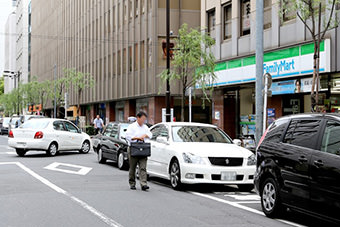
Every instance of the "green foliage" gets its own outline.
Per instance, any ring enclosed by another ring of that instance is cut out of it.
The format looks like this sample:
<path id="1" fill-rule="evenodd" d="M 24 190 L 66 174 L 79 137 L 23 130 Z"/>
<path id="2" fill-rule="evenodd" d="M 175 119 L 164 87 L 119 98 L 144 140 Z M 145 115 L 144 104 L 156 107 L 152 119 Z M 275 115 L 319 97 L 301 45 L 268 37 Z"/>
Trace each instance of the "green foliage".
<path id="1" fill-rule="evenodd" d="M 0 80 L 0 97 L 3 93 L 4 95 L 4 77 L 1 77 Z"/>
<path id="2" fill-rule="evenodd" d="M 180 81 L 182 88 L 182 122 L 184 119 L 184 106 L 185 92 L 188 88 L 193 86 L 194 88 L 199 87 L 204 96 L 203 101 L 206 99 L 209 100 L 209 95 L 213 88 L 211 85 L 217 77 L 214 75 L 215 60 L 214 56 L 211 52 L 210 48 L 216 42 L 209 35 L 203 34 L 197 29 L 188 29 L 188 24 L 183 24 L 179 31 L 179 38 L 175 39 L 175 48 L 172 63 L 172 69 L 169 74 L 167 70 L 165 70 L 159 75 L 164 83 L 169 79 L 169 81 Z"/>
<path id="3" fill-rule="evenodd" d="M 62 78 L 67 78 L 69 82 L 71 82 L 72 87 L 76 93 L 77 95 L 77 105 L 78 107 L 77 112 L 79 116 L 80 105 L 82 93 L 84 90 L 85 89 L 89 88 L 93 88 L 95 82 L 93 77 L 92 75 L 88 73 L 84 73 L 79 71 L 75 71 L 77 70 L 73 68 L 69 69 L 64 69 L 64 77 Z"/>

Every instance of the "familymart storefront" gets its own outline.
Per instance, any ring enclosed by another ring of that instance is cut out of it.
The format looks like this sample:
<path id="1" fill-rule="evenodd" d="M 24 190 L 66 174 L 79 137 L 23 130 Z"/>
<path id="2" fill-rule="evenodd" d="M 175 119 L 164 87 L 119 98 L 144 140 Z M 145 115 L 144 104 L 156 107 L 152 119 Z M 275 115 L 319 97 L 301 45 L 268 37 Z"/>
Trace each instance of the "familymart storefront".
<path id="1" fill-rule="evenodd" d="M 312 80 L 314 45 L 309 43 L 295 46 L 265 53 L 264 58 L 263 71 L 271 74 L 273 79 L 272 90 L 272 96 L 268 100 L 268 119 L 269 123 L 275 119 L 284 115 L 307 112 L 310 112 L 310 95 Z M 214 84 L 216 91 L 223 92 L 224 101 L 223 109 L 216 107 L 212 116 L 220 116 L 222 111 L 224 118 L 220 123 L 217 118 L 212 120 L 230 134 L 236 137 L 250 137 L 254 136 L 255 130 L 255 77 L 256 73 L 255 60 L 255 56 L 250 56 L 244 58 L 218 63 L 215 69 L 217 79 Z M 320 100 L 319 105 L 327 105 L 329 101 L 328 92 L 328 77 L 327 73 L 330 72 L 330 40 L 325 40 L 321 43 L 320 60 L 320 72 L 322 73 L 320 81 Z M 234 123 L 229 119 L 235 119 Z"/>

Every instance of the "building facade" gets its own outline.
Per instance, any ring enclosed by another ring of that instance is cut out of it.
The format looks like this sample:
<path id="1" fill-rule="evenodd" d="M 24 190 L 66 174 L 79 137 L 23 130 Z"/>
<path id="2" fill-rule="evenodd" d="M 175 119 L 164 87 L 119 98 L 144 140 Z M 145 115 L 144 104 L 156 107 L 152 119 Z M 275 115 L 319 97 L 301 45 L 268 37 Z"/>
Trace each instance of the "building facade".
<path id="1" fill-rule="evenodd" d="M 128 116 L 135 115 L 136 111 L 143 110 L 148 113 L 150 123 L 160 122 L 162 110 L 165 106 L 164 87 L 158 75 L 165 67 L 164 43 L 165 39 L 165 0 L 127 0 L 105 1 L 75 0 L 71 1 L 61 0 L 48 1 L 44 0 L 32 0 L 31 37 L 31 76 L 36 76 L 41 80 L 54 80 L 54 65 L 56 65 L 56 78 L 63 77 L 63 68 L 76 68 L 76 70 L 91 74 L 95 80 L 94 88 L 85 90 L 81 98 L 81 115 L 86 116 L 88 122 L 98 114 L 107 121 L 125 121 Z M 175 38 L 182 23 L 186 23 L 191 27 L 198 27 L 200 23 L 200 0 L 171 0 L 171 29 Z M 70 105 L 76 105 L 76 96 L 73 91 L 69 91 Z M 171 92 L 175 95 L 180 93 L 179 85 L 173 84 Z M 173 104 L 177 103 L 176 98 L 172 99 Z"/>
<path id="2" fill-rule="evenodd" d="M 201 26 L 206 28 L 203 32 L 208 32 L 216 41 L 213 51 L 217 61 L 216 71 L 217 79 L 215 85 L 215 92 L 213 100 L 213 123 L 221 127 L 233 138 L 253 136 L 255 132 L 255 48 L 256 0 L 201 0 Z M 268 100 L 268 123 L 281 116 L 291 114 L 307 112 L 311 111 L 311 100 L 310 96 L 313 67 L 313 50 L 314 46 L 311 42 L 312 38 L 309 32 L 302 22 L 297 18 L 295 13 L 286 14 L 280 17 L 280 0 L 264 0 L 264 73 L 269 72 L 273 77 L 272 96 Z M 324 111 L 337 112 L 340 108 L 339 84 L 340 70 L 339 58 L 340 56 L 339 29 L 335 28 L 328 32 L 321 44 L 320 63 L 321 78 L 320 83 L 320 99 L 318 104 Z M 335 9 L 339 19 L 339 3 Z M 325 14 L 330 13 L 326 9 Z"/>
<path id="3" fill-rule="evenodd" d="M 16 35 L 17 33 L 16 42 L 16 71 L 20 71 L 21 72 L 20 77 L 20 82 L 23 83 L 27 83 L 29 80 L 28 57 L 29 55 L 28 40 L 29 42 L 28 36 L 29 38 L 29 22 L 28 18 L 29 12 L 29 0 L 16 0 Z"/>
<path id="4" fill-rule="evenodd" d="M 4 70 L 7 71 L 15 71 L 16 69 L 16 19 L 15 11 L 8 16 L 8 18 L 5 27 L 5 33 L 9 35 L 5 35 L 5 61 Z M 4 77 L 4 93 L 8 93 L 12 91 L 14 88 L 15 83 L 14 79 L 8 77 Z"/>

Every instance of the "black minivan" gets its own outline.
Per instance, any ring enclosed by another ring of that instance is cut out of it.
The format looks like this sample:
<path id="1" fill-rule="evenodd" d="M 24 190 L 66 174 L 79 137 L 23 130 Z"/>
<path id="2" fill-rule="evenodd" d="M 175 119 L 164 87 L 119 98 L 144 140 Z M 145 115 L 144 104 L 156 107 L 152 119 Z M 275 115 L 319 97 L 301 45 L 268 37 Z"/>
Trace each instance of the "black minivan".
<path id="1" fill-rule="evenodd" d="M 300 114 L 281 118 L 272 123 L 262 137 L 257 148 L 257 168 L 255 178 L 255 186 L 257 191 L 261 197 L 262 210 L 269 217 L 274 217 L 279 215 L 283 208 L 289 207 L 291 209 L 306 213 L 313 216 L 335 222 L 340 224 L 340 114 Z"/>

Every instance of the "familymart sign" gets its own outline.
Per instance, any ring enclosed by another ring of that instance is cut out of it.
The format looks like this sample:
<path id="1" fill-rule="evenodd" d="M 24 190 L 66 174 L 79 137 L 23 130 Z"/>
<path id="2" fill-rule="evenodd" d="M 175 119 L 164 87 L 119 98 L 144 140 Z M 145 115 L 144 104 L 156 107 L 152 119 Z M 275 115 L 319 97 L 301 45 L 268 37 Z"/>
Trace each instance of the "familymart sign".
<path id="1" fill-rule="evenodd" d="M 270 52 L 264 54 L 263 73 L 269 72 L 274 79 L 282 78 L 294 76 L 298 76 L 311 74 L 313 71 L 313 66 L 314 44 L 306 44 Z M 237 84 L 251 82 L 255 81 L 256 75 L 256 67 L 255 56 L 251 56 L 249 57 L 218 63 L 215 68 L 215 73 L 217 78 L 213 86 L 221 86 L 231 84 Z M 321 42 L 320 51 L 320 72 L 330 72 L 330 40 L 328 39 Z"/>

